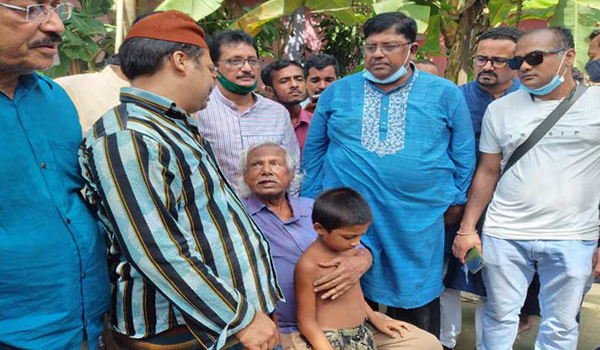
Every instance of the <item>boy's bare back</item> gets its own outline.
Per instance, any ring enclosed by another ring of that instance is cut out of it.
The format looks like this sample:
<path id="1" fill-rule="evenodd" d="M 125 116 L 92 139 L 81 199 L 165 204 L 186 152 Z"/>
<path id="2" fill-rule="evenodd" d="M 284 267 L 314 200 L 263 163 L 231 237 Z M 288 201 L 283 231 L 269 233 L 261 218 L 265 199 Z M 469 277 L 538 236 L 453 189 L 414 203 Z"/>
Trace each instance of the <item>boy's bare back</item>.
<path id="1" fill-rule="evenodd" d="M 363 293 L 359 284 L 355 285 L 335 300 L 321 298 L 322 292 L 315 294 L 313 290 L 314 289 L 313 282 L 331 271 L 336 267 L 326 268 L 318 266 L 319 262 L 329 261 L 337 257 L 348 256 L 355 254 L 353 250 L 342 252 L 335 252 L 328 248 L 318 239 L 303 253 L 298 262 L 295 271 L 295 276 L 296 294 L 297 300 L 314 300 L 314 311 L 316 320 L 321 330 L 347 329 L 356 327 L 364 323 L 367 318 Z M 304 303 L 300 303 L 297 311 L 299 315 L 305 311 L 313 312 L 310 310 L 300 310 L 311 307 Z"/>

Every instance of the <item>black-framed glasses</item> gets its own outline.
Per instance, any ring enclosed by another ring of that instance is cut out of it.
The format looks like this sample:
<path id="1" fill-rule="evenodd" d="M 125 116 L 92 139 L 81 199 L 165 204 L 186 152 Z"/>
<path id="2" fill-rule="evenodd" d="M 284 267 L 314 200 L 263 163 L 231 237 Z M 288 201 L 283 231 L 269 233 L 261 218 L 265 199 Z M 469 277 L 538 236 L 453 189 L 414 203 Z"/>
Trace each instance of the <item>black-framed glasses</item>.
<path id="1" fill-rule="evenodd" d="M 38 21 L 41 23 L 46 23 L 51 18 L 52 12 L 56 12 L 56 13 L 61 21 L 67 20 L 71 18 L 73 6 L 69 3 L 62 3 L 54 7 L 48 5 L 40 4 L 30 5 L 26 7 L 21 7 L 7 4 L 3 3 L 0 3 L 0 6 L 12 10 L 24 12 L 26 21 Z"/>
<path id="2" fill-rule="evenodd" d="M 565 48 L 559 48 L 561 49 L 545 50 L 536 50 L 531 52 L 524 56 L 516 56 L 507 62 L 511 70 L 519 70 L 523 62 L 525 62 L 531 66 L 535 66 L 541 64 L 544 60 L 544 56 L 550 54 L 554 54 L 568 50 Z"/>
<path id="3" fill-rule="evenodd" d="M 235 58 L 223 60 L 221 61 L 227 62 L 230 67 L 235 68 L 240 68 L 247 62 L 250 67 L 253 68 L 260 68 L 263 62 L 261 59 L 253 57 L 252 57 L 244 59 L 242 58 Z"/>
<path id="4" fill-rule="evenodd" d="M 389 54 L 393 53 L 397 51 L 403 46 L 413 44 L 410 42 L 406 43 L 402 43 L 377 45 L 368 44 L 360 46 L 360 50 L 361 50 L 363 54 L 373 54 L 379 49 L 377 48 L 381 48 L 383 53 L 385 54 Z"/>
<path id="5" fill-rule="evenodd" d="M 503 68 L 506 66 L 509 59 L 500 57 L 491 57 L 479 55 L 478 55 L 473 58 L 473 63 L 478 66 L 480 67 L 484 66 L 488 63 L 486 62 L 491 62 L 492 66 L 495 68 Z"/>

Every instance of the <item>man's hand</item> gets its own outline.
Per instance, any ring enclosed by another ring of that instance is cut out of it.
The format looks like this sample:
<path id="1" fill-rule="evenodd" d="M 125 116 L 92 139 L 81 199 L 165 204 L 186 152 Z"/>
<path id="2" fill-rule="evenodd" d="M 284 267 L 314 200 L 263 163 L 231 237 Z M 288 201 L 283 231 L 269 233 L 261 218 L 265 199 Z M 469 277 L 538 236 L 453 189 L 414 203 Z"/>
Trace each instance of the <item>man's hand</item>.
<path id="1" fill-rule="evenodd" d="M 256 311 L 255 317 L 247 327 L 235 334 L 236 337 L 244 347 L 244 349 L 251 350 L 270 350 L 274 348 L 278 345 L 278 334 L 277 327 L 273 321 L 264 313 Z"/>
<path id="2" fill-rule="evenodd" d="M 387 317 L 382 317 L 379 313 L 374 313 L 375 316 L 371 319 L 368 320 L 376 329 L 383 333 L 392 338 L 396 338 L 399 334 L 402 339 L 404 336 L 406 331 L 412 331 L 414 327 L 410 324 L 402 321 L 397 320 Z"/>
<path id="3" fill-rule="evenodd" d="M 452 247 L 452 251 L 455 257 L 463 264 L 465 264 L 465 257 L 468 251 L 474 247 L 482 254 L 482 250 L 481 241 L 477 234 L 463 235 L 459 235 L 457 234 L 454 240 Z"/>
<path id="4" fill-rule="evenodd" d="M 445 227 L 446 226 L 450 226 L 455 225 L 460 222 L 464 209 L 464 205 L 453 205 L 455 206 L 450 206 L 444 214 Z"/>
<path id="5" fill-rule="evenodd" d="M 370 267 L 372 260 L 364 257 L 365 253 L 352 256 L 336 258 L 327 262 L 322 262 L 318 265 L 323 268 L 336 267 L 334 271 L 320 278 L 314 282 L 314 292 L 317 293 L 323 291 L 328 291 L 321 296 L 322 299 L 330 298 L 334 300 L 359 282 L 360 278 Z"/>
<path id="6" fill-rule="evenodd" d="M 596 249 L 596 251 L 593 256 L 592 261 L 592 269 L 593 267 L 592 276 L 595 277 L 599 277 L 600 275 L 600 247 Z"/>

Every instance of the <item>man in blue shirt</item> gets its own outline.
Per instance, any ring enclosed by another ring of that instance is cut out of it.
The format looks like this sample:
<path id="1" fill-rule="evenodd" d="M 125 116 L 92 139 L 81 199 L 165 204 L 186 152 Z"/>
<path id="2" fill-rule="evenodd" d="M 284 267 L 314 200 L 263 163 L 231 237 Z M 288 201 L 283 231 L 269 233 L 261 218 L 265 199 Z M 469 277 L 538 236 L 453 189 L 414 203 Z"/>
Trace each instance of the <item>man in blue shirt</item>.
<path id="1" fill-rule="evenodd" d="M 89 349 L 97 349 L 99 336 L 102 332 L 102 316 L 108 311 L 110 294 L 104 241 L 95 220 L 79 195 L 83 182 L 77 160 L 77 152 L 81 138 L 81 131 L 76 111 L 64 90 L 49 79 L 33 72 L 48 68 L 52 63 L 61 39 L 59 35 L 64 29 L 62 21 L 71 16 L 71 5 L 48 0 L 41 0 L 25 8 L 14 6 L 23 2 L 5 0 L 0 6 L 0 112 L 2 120 L 0 162 L 0 349 L 80 349 L 86 337 Z"/>
<path id="2" fill-rule="evenodd" d="M 364 27 L 365 45 L 361 48 L 365 56 L 366 71 L 346 77 L 333 83 L 322 93 L 310 127 L 303 155 L 303 166 L 307 173 L 302 188 L 302 195 L 315 198 L 323 189 L 346 186 L 356 189 L 366 198 L 373 210 L 374 222 L 363 238 L 363 243 L 370 248 L 373 256 L 373 266 L 360 280 L 366 298 L 386 306 L 390 316 L 408 322 L 439 336 L 439 297 L 442 291 L 442 273 L 444 242 L 444 213 L 449 210 L 449 217 L 460 215 L 475 166 L 474 138 L 468 109 L 458 88 L 451 81 L 417 70 L 411 62 L 418 51 L 416 22 L 400 12 L 380 14 L 368 20 Z"/>
<path id="3" fill-rule="evenodd" d="M 475 134 L 475 142 L 478 147 L 483 116 L 489 104 L 496 99 L 516 91 L 520 85 L 515 72 L 508 67 L 507 60 L 513 57 L 516 44 L 522 33 L 519 29 L 508 27 L 491 28 L 478 37 L 475 57 L 473 59 L 473 69 L 474 81 L 460 86 L 459 88 L 463 94 L 470 112 Z M 445 280 L 447 288 L 440 298 L 442 311 L 441 334 L 440 340 L 446 349 L 452 349 L 456 345 L 456 341 L 461 331 L 461 306 L 460 291 L 467 291 L 485 297 L 485 292 L 480 274 L 476 276 L 470 275 L 466 281 L 462 266 L 452 254 L 451 246 L 458 228 L 458 221 L 450 224 L 446 228 L 446 258 L 448 262 L 448 274 Z M 477 308 L 475 325 L 477 334 L 476 349 L 479 350 L 481 345 L 481 314 L 485 299 L 480 299 Z"/>

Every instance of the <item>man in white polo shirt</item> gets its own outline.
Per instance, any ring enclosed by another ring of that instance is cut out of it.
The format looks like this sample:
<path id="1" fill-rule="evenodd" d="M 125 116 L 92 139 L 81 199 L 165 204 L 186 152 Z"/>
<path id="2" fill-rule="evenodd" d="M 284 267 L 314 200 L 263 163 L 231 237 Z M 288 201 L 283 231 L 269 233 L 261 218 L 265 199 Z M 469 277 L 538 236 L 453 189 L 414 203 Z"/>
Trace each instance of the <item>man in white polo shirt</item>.
<path id="1" fill-rule="evenodd" d="M 475 226 L 486 205 L 490 202 L 483 231 L 483 259 L 487 262 L 482 273 L 489 297 L 483 319 L 483 350 L 510 350 L 516 338 L 520 309 L 524 301 L 529 283 L 537 270 L 541 286 L 539 295 L 542 319 L 535 345 L 535 350 L 573 350 L 577 348 L 578 328 L 577 315 L 580 309 L 586 283 L 592 274 L 598 272 L 598 204 L 600 200 L 600 134 L 600 87 L 590 87 L 539 142 L 521 158 L 499 180 L 501 172 L 515 149 L 526 140 L 535 128 L 566 98 L 571 98 L 576 85 L 571 74 L 575 54 L 572 34 L 566 29 L 553 27 L 528 31 L 517 43 L 514 58 L 508 62 L 512 69 L 517 69 L 522 85 L 519 90 L 491 103 L 484 117 L 480 144 L 481 158 L 469 195 L 469 199 L 453 249 L 455 255 L 464 262 L 466 252 L 473 247 L 482 248 Z"/>

